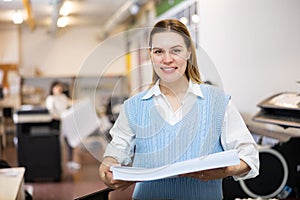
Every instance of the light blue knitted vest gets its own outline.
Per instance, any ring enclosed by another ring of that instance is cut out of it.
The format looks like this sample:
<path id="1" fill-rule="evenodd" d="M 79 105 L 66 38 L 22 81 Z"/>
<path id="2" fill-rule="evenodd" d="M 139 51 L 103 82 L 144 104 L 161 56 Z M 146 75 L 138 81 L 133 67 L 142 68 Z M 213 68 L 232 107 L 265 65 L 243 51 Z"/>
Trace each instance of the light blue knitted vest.
<path id="1" fill-rule="evenodd" d="M 174 125 L 171 125 L 162 118 L 154 104 L 153 97 L 145 100 L 141 99 L 145 95 L 145 91 L 131 98 L 125 102 L 125 109 L 129 124 L 133 132 L 136 136 L 135 141 L 135 153 L 133 166 L 151 168 L 160 166 L 218 152 L 223 151 L 220 138 L 224 116 L 229 99 L 229 96 L 225 95 L 222 91 L 212 86 L 202 84 L 200 85 L 204 98 L 198 97 L 196 102 L 188 113 L 184 116 L 182 120 Z M 142 182 L 136 184 L 133 196 L 134 199 L 194 199 L 215 200 L 222 199 L 222 189 L 221 180 L 207 181 L 204 182 L 198 179 L 183 177 L 177 177 L 159 180 Z"/>

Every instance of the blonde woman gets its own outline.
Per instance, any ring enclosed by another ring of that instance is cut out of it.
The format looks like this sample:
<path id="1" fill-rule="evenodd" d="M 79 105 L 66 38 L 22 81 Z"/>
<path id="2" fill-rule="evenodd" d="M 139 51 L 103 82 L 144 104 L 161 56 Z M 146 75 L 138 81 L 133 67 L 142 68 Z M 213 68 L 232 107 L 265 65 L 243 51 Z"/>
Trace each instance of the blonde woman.
<path id="1" fill-rule="evenodd" d="M 232 175 L 236 180 L 252 178 L 258 175 L 259 165 L 258 151 L 255 143 L 240 115 L 232 103 L 229 96 L 216 87 L 202 83 L 197 64 L 195 50 L 190 34 L 186 26 L 176 19 L 168 19 L 157 22 L 150 33 L 149 46 L 149 51 L 153 67 L 153 83 L 151 88 L 130 98 L 125 102 L 117 120 L 110 132 L 113 139 L 108 146 L 104 155 L 104 160 L 99 169 L 100 176 L 103 182 L 111 188 L 121 190 L 125 189 L 134 182 L 114 180 L 109 166 L 116 164 L 150 168 L 162 166 L 167 164 L 186 160 L 226 150 L 237 149 L 241 164 L 238 165 L 186 174 L 171 178 L 136 183 L 132 199 L 201 199 L 210 200 L 222 199 L 222 179 Z"/>

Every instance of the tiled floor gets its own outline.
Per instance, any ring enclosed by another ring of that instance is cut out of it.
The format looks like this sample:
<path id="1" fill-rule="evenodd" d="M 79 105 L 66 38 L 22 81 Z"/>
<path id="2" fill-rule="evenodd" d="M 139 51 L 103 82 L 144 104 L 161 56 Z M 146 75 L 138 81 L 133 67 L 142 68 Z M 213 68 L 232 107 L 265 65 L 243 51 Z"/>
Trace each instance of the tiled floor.
<path id="1" fill-rule="evenodd" d="M 107 187 L 100 181 L 98 173 L 98 168 L 100 163 L 90 152 L 83 148 L 75 148 L 75 155 L 76 161 L 81 164 L 80 170 L 75 171 L 67 168 L 65 162 L 63 162 L 63 171 L 62 180 L 59 182 L 25 182 L 25 186 L 27 187 L 29 191 L 32 190 L 32 195 L 34 200 L 71 200 L 94 192 L 103 189 Z M 17 153 L 16 148 L 12 145 L 8 145 L 3 151 L 0 157 L 8 162 L 12 166 L 18 166 L 17 159 Z M 109 200 L 124 200 L 131 199 L 132 187 L 122 192 L 114 191 L 110 193 Z"/>

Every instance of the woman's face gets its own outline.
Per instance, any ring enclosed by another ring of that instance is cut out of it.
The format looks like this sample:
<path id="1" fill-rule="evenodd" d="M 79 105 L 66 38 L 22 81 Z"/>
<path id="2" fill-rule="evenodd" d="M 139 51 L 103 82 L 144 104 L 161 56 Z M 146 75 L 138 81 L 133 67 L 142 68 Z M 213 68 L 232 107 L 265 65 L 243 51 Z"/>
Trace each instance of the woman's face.
<path id="1" fill-rule="evenodd" d="M 185 77 L 185 73 L 187 65 L 187 61 L 190 55 L 190 51 L 187 48 L 183 38 L 180 34 L 172 32 L 164 32 L 160 33 L 157 33 L 152 36 L 151 57 L 152 62 L 154 67 L 154 70 L 159 77 L 160 77 L 161 81 L 168 82 L 173 82 Z"/>
<path id="2" fill-rule="evenodd" d="M 54 95 L 61 94 L 63 91 L 63 87 L 60 85 L 55 85 L 52 90 L 52 91 Z"/>

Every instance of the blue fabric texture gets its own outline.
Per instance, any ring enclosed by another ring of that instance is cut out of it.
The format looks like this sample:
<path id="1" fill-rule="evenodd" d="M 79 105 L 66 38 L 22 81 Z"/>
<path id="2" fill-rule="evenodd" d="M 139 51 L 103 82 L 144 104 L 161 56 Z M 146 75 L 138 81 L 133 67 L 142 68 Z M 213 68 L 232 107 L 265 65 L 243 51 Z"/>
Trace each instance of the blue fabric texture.
<path id="1" fill-rule="evenodd" d="M 174 125 L 171 125 L 163 119 L 155 106 L 153 98 L 146 99 L 142 99 L 146 92 L 142 92 L 131 98 L 125 102 L 125 109 L 128 119 L 130 127 L 136 136 L 135 141 L 135 153 L 133 166 L 138 167 L 153 168 L 210 154 L 223 151 L 221 143 L 221 136 L 222 126 L 227 105 L 230 97 L 221 90 L 215 87 L 203 84 L 199 84 L 204 97 L 197 97 L 197 100 L 190 111 L 183 117 L 183 119 Z M 206 181 L 204 182 L 198 179 L 183 177 L 175 177 L 158 180 L 141 182 L 137 183 L 133 195 L 133 199 L 203 199 L 207 200 L 212 199 L 222 199 L 222 189 L 221 180 Z"/>

